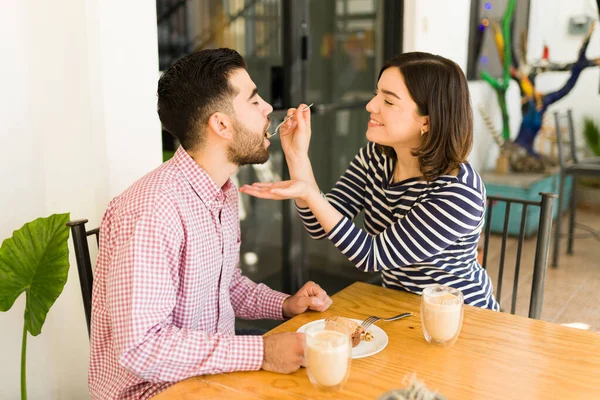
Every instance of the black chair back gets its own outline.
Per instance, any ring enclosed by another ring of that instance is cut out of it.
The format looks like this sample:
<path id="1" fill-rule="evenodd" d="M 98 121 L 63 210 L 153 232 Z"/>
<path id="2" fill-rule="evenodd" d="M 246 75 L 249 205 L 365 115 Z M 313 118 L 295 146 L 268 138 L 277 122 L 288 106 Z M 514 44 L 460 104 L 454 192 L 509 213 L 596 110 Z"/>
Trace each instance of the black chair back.
<path id="1" fill-rule="evenodd" d="M 501 298 L 507 240 L 509 231 L 509 224 L 511 205 L 516 204 L 522 205 L 522 211 L 516 256 L 515 273 L 512 296 L 511 313 L 515 315 L 523 243 L 525 236 L 527 213 L 528 207 L 540 207 L 540 215 L 536 241 L 532 288 L 529 309 L 529 318 L 540 319 L 542 310 L 544 286 L 551 235 L 554 203 L 558 195 L 549 193 L 540 193 L 542 200 L 538 202 L 528 200 L 508 198 L 496 196 L 488 196 L 486 204 L 487 208 L 484 235 L 483 269 L 487 267 L 487 263 L 493 212 L 498 203 L 505 203 L 505 209 L 499 265 L 498 279 L 496 285 L 496 299 L 500 302 Z"/>
<path id="2" fill-rule="evenodd" d="M 554 112 L 556 135 L 556 139 L 559 159 L 559 163 L 562 170 L 567 166 L 567 155 L 565 154 L 564 143 L 562 132 L 561 116 L 559 112 Z M 572 113 L 572 109 L 567 109 L 564 116 L 567 120 L 567 128 L 570 153 L 570 160 L 576 164 L 578 161 L 576 147 L 576 143 L 574 127 Z"/>
<path id="3" fill-rule="evenodd" d="M 554 111 L 556 138 L 557 143 L 560 167 L 559 190 L 559 210 L 556 222 L 554 245 L 552 264 L 553 267 L 558 267 L 558 263 L 561 233 L 561 216 L 564 206 L 565 200 L 569 199 L 569 209 L 567 254 L 573 254 L 577 199 L 576 198 L 577 177 L 600 178 L 600 157 L 586 157 L 582 159 L 578 158 L 572 111 L 573 110 L 569 109 L 563 114 Z M 566 117 L 570 148 L 570 160 L 567 159 L 562 132 L 565 117 Z M 569 196 L 565 195 L 567 186 L 566 182 L 567 176 L 572 178 Z"/>
<path id="4" fill-rule="evenodd" d="M 97 228 L 87 231 L 85 225 L 88 221 L 87 219 L 81 219 L 68 222 L 66 225 L 70 227 L 72 235 L 81 290 L 88 331 L 88 336 L 90 333 L 91 310 L 93 279 L 92 265 L 88 243 L 88 236 L 96 235 L 96 244 L 99 245 L 99 228 Z"/>

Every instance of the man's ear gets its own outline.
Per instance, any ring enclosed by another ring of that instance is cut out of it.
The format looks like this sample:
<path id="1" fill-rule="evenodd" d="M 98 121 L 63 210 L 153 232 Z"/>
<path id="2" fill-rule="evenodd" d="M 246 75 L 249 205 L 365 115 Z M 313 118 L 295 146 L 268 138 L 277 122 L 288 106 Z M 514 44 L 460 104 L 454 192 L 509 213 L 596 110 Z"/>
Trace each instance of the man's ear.
<path id="1" fill-rule="evenodd" d="M 208 124 L 209 127 L 215 134 L 224 139 L 232 139 L 233 135 L 232 122 L 231 118 L 226 114 L 219 112 L 215 112 L 209 117 Z"/>

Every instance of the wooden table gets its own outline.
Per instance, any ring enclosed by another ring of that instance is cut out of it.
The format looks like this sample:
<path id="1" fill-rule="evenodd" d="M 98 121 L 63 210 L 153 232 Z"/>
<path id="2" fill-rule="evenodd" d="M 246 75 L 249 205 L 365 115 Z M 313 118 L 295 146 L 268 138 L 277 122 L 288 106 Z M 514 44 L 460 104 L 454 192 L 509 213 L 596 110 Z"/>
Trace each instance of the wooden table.
<path id="1" fill-rule="evenodd" d="M 154 398 L 158 400 L 222 398 L 257 399 L 343 398 L 375 399 L 381 394 L 391 389 L 402 387 L 402 377 L 413 372 L 430 388 L 450 399 L 600 399 L 600 334 L 576 329 L 542 321 L 466 306 L 461 334 L 456 344 L 448 349 L 428 344 L 424 339 L 420 321 L 420 296 L 361 283 L 355 283 L 333 296 L 333 306 L 325 313 L 310 312 L 297 316 L 268 333 L 295 331 L 305 323 L 331 315 L 340 315 L 360 319 L 371 315 L 391 316 L 408 310 L 415 315 L 399 321 L 377 323 L 389 335 L 389 344 L 383 351 L 370 357 L 353 360 L 351 374 L 343 392 L 332 394 L 318 391 L 311 386 L 304 368 L 290 375 L 282 375 L 264 371 L 242 372 L 192 378 L 176 384 Z"/>

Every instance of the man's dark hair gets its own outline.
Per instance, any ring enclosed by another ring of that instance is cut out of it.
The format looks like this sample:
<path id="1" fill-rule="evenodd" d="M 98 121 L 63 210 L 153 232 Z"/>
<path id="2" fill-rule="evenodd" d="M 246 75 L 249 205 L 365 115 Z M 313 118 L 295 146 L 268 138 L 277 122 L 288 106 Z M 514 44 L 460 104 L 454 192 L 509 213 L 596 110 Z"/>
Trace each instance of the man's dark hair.
<path id="1" fill-rule="evenodd" d="M 413 150 L 413 155 L 418 157 L 421 174 L 427 180 L 435 180 L 440 176 L 449 173 L 458 167 L 460 163 L 464 163 L 471 149 L 473 140 L 473 118 L 468 85 L 464 73 L 456 63 L 440 56 L 421 52 L 410 52 L 398 56 L 389 61 L 382 67 L 379 77 L 387 68 L 398 68 L 402 75 L 406 86 L 413 100 L 416 104 L 418 114 L 422 116 L 429 116 L 429 132 L 422 136 L 422 142 L 420 146 Z M 395 160 L 397 156 L 393 148 L 386 146 L 380 146 L 381 150 Z"/>
<path id="2" fill-rule="evenodd" d="M 210 116 L 216 112 L 233 113 L 232 99 L 237 95 L 236 90 L 229 83 L 230 76 L 236 69 L 246 69 L 246 63 L 240 54 L 234 50 L 226 48 L 219 48 L 199 51 L 185 56 L 176 62 L 162 74 L 158 82 L 158 114 L 164 128 L 179 140 L 185 150 L 196 148 L 202 144 L 205 138 L 203 132 Z"/>

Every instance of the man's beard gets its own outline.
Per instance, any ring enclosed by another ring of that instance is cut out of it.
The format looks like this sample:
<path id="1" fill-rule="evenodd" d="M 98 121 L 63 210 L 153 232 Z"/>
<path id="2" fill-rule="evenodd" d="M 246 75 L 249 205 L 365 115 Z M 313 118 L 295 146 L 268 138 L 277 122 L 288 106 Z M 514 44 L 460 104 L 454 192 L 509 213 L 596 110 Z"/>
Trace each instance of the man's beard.
<path id="1" fill-rule="evenodd" d="M 233 144 L 228 148 L 227 153 L 228 160 L 235 165 L 241 166 L 251 164 L 263 164 L 268 160 L 270 155 L 264 144 L 265 132 L 268 126 L 268 122 L 262 133 L 253 132 L 243 126 L 236 118 L 234 121 L 234 136 Z"/>

